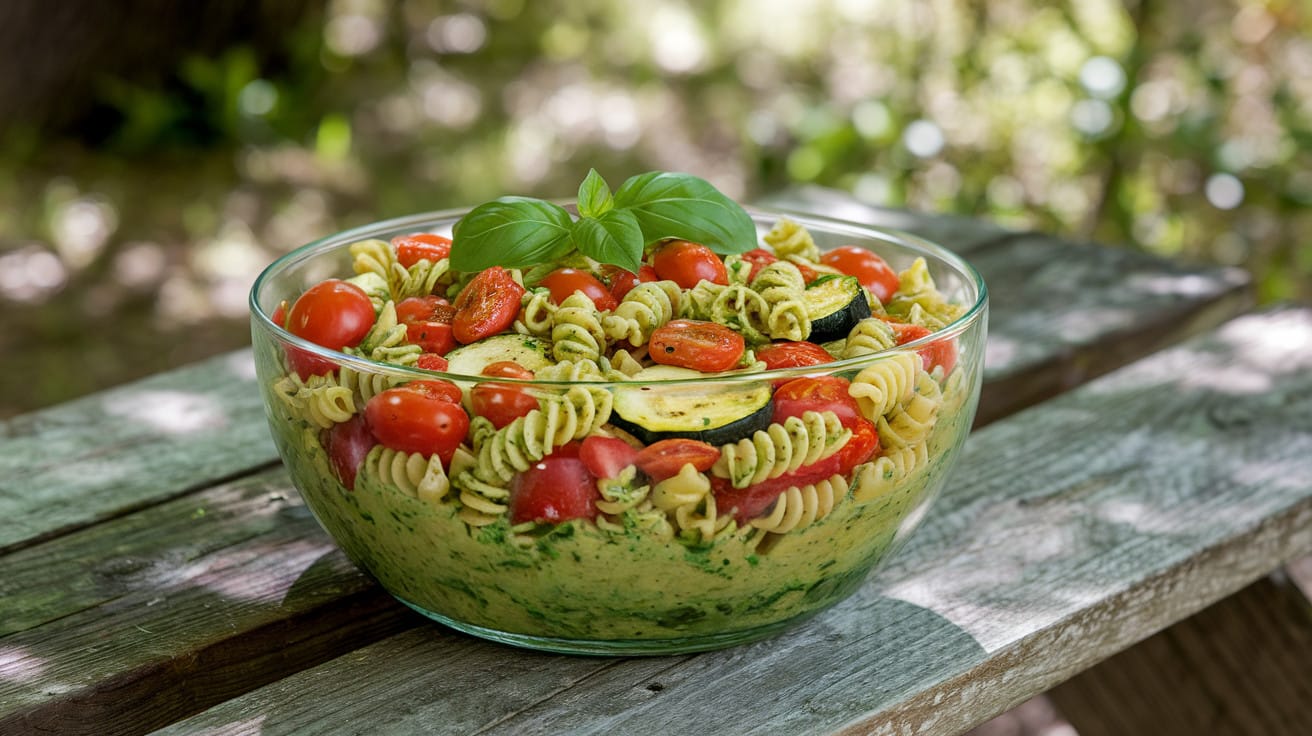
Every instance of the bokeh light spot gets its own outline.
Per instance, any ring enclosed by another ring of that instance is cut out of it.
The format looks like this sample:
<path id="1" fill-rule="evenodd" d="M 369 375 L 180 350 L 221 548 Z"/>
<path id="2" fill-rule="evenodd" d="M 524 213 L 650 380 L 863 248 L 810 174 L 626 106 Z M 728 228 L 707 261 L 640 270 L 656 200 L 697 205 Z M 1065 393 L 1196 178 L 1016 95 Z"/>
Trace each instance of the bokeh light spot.
<path id="1" fill-rule="evenodd" d="M 1227 173 L 1216 173 L 1208 177 L 1205 186 L 1205 194 L 1207 199 L 1214 207 L 1224 210 L 1229 210 L 1238 207 L 1243 201 L 1245 194 L 1243 183 L 1234 175 Z"/>
<path id="2" fill-rule="evenodd" d="M 911 122 L 903 132 L 903 142 L 909 152 L 920 158 L 929 158 L 938 154 L 943 148 L 945 144 L 945 139 L 942 131 L 937 124 L 928 120 L 920 119 Z"/>

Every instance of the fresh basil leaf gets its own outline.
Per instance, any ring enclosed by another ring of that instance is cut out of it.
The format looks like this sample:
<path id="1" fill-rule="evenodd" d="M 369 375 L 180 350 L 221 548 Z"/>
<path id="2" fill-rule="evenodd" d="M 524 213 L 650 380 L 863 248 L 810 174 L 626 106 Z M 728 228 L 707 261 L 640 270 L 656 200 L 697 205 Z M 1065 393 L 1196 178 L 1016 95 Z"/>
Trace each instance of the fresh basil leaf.
<path id="1" fill-rule="evenodd" d="M 594 169 L 590 169 L 589 173 L 579 187 L 577 204 L 579 213 L 582 217 L 596 218 L 613 208 L 613 199 L 610 188 L 598 172 Z"/>
<path id="2" fill-rule="evenodd" d="M 635 215 L 647 243 L 671 236 L 699 243 L 720 254 L 742 253 L 757 247 L 757 235 L 754 223 L 742 207 L 701 178 L 686 174 L 663 172 L 650 172 L 629 178 L 614 195 L 614 207 L 627 209 Z"/>
<path id="3" fill-rule="evenodd" d="M 636 217 L 631 211 L 620 209 L 611 209 L 597 218 L 585 217 L 574 223 L 573 239 L 579 251 L 599 262 L 615 265 L 635 273 L 639 270 L 644 246 L 643 234 Z"/>
<path id="4" fill-rule="evenodd" d="M 525 267 L 559 258 L 570 250 L 573 221 L 569 213 L 559 205 L 541 200 L 522 197 L 503 197 L 473 208 L 453 228 L 453 241 L 449 257 L 451 268 L 458 271 L 475 271 L 498 265 L 509 268 Z"/>

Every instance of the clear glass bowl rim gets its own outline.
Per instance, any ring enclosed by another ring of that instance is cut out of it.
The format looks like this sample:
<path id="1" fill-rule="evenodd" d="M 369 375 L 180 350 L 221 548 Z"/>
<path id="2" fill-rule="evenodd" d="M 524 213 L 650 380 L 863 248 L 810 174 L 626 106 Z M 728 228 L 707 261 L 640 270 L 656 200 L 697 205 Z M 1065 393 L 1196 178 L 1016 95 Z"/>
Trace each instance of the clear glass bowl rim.
<path id="1" fill-rule="evenodd" d="M 830 233 L 846 234 L 855 238 L 883 240 L 940 260 L 972 281 L 976 290 L 976 298 L 964 314 L 940 330 L 921 338 L 883 351 L 823 364 L 749 372 L 731 372 L 673 380 L 548 381 L 533 379 L 495 378 L 497 383 L 558 387 L 585 384 L 590 387 L 674 386 L 712 382 L 717 384 L 787 379 L 856 370 L 878 362 L 890 354 L 918 349 L 940 340 L 958 337 L 984 318 L 988 297 L 987 285 L 977 270 L 959 255 L 932 241 L 904 231 L 873 226 L 824 216 L 781 209 L 769 209 L 746 206 L 745 210 L 756 220 L 785 216 L 808 228 Z M 296 336 L 274 323 L 259 305 L 259 295 L 265 283 L 280 273 L 337 247 L 399 231 L 418 232 L 438 221 L 454 221 L 472 208 L 456 208 L 414 214 L 370 223 L 325 236 L 294 249 L 275 260 L 258 275 L 249 293 L 249 304 L 255 323 L 279 341 L 361 372 L 402 376 L 409 380 L 440 379 L 464 382 L 482 382 L 488 377 L 443 372 L 380 362 L 326 348 Z"/>

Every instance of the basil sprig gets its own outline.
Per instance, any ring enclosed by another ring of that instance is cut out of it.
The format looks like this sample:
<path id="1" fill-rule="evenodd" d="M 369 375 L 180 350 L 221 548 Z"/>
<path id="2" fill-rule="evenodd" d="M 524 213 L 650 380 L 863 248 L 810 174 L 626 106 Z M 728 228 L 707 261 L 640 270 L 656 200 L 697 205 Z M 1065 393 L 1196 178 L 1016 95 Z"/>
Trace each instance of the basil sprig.
<path id="1" fill-rule="evenodd" d="M 574 249 L 594 260 L 637 272 L 646 245 L 669 237 L 701 243 L 720 255 L 745 252 L 757 247 L 755 225 L 742 207 L 701 178 L 682 173 L 652 172 L 631 177 L 614 194 L 596 170 L 590 170 L 578 191 L 579 219 L 575 220 L 563 207 L 543 200 L 523 197 L 503 197 L 474 208 L 455 225 L 450 256 L 451 268 L 460 271 L 475 271 L 498 265 L 509 268 L 521 268 L 560 260 Z"/>

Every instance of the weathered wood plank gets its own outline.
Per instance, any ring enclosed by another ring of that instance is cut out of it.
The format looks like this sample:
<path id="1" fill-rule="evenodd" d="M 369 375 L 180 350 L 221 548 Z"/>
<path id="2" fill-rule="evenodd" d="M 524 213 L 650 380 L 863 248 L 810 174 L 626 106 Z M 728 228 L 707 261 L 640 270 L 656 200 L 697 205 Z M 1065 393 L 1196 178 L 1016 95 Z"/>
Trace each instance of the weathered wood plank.
<path id="1" fill-rule="evenodd" d="M 208 485 L 276 460 L 255 381 L 250 350 L 243 350 L 0 423 L 0 553 Z"/>
<path id="2" fill-rule="evenodd" d="M 284 469 L 276 467 L 231 483 L 145 509 L 0 557 L 0 733 L 116 734 L 146 732 L 292 671 L 300 670 L 420 622 L 356 571 L 321 532 L 291 488 Z"/>
<path id="3" fill-rule="evenodd" d="M 958 733 L 1239 589 L 1312 546 L 1312 311 L 1292 310 L 1237 319 L 1215 333 L 1153 357 L 977 433 L 969 441 L 956 481 L 909 546 L 874 582 L 853 598 L 799 629 L 768 642 L 690 657 L 590 662 L 597 668 L 577 683 L 542 685 L 543 671 L 575 661 L 462 640 L 458 664 L 447 659 L 453 650 L 451 639 L 426 626 L 371 646 L 217 706 L 164 733 L 362 733 L 385 712 L 390 733 Z M 451 698 L 451 684 L 485 667 L 535 672 L 504 685 L 518 694 L 513 703 L 481 698 L 481 691 L 463 690 Z M 372 688 L 367 682 L 388 668 L 377 663 L 401 659 L 406 675 Z M 403 679 L 412 695 L 398 705 L 394 685 Z M 479 692 L 481 708 L 470 709 L 464 699 Z"/>
<path id="4" fill-rule="evenodd" d="M 1262 734 L 1266 736 L 1302 736 L 1312 731 L 1312 610 L 1294 585 L 1267 578 L 1117 655 L 1055 688 L 1051 696 L 1082 736 L 1150 733 L 1169 736 Z"/>

